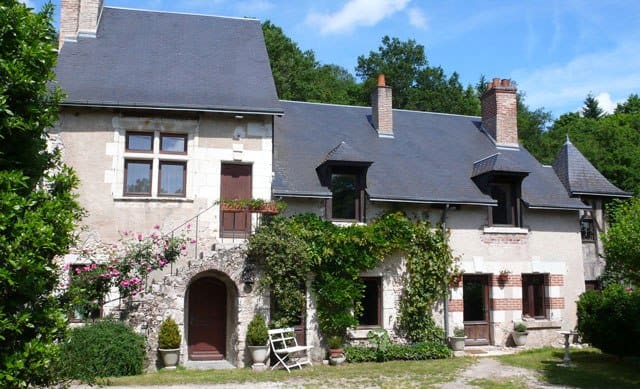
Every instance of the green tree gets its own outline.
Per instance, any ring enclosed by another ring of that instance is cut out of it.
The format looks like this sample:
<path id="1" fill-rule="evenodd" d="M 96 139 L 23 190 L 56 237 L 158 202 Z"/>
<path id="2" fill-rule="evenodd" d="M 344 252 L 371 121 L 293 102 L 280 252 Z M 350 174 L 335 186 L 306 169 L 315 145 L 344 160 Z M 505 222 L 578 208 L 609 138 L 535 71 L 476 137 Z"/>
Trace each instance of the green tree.
<path id="1" fill-rule="evenodd" d="M 58 378 L 55 363 L 58 357 L 57 343 L 63 339 L 66 324 L 60 303 L 53 293 L 58 284 L 55 257 L 66 252 L 74 237 L 75 222 L 83 215 L 72 192 L 78 180 L 70 169 L 62 165 L 56 154 L 47 151 L 47 128 L 53 126 L 57 117 L 57 106 L 62 94 L 47 87 L 53 76 L 52 69 L 56 60 L 55 30 L 51 23 L 54 6 L 46 4 L 40 13 L 35 13 L 18 0 L 6 0 L 0 6 L 0 340 L 0 387 L 46 386 L 54 384 Z"/>
<path id="2" fill-rule="evenodd" d="M 418 74 L 415 87 L 412 92 L 405 108 L 409 109 L 434 112 L 469 115 L 480 115 L 480 100 L 473 87 L 469 85 L 465 89 L 460 82 L 458 73 L 454 72 L 448 78 L 441 67 L 427 67 Z"/>
<path id="3" fill-rule="evenodd" d="M 361 55 L 357 59 L 356 75 L 365 81 L 365 90 L 370 91 L 375 86 L 378 74 L 383 73 L 386 77 L 386 83 L 393 88 L 393 108 L 406 108 L 411 98 L 412 92 L 419 74 L 427 67 L 427 61 L 423 46 L 410 39 L 404 42 L 394 37 L 384 36 L 377 52 L 371 51 L 367 57 Z"/>
<path id="4" fill-rule="evenodd" d="M 552 117 L 550 112 L 544 110 L 544 108 L 538 108 L 532 111 L 525 101 L 525 92 L 519 91 L 517 95 L 517 118 L 519 138 L 522 145 L 531 153 L 538 158 L 548 153 L 548 145 L 545 138 L 547 127 L 552 122 Z"/>
<path id="5" fill-rule="evenodd" d="M 626 102 L 622 103 L 618 103 L 614 112 L 614 113 L 618 114 L 622 113 L 623 114 L 636 114 L 640 113 L 640 97 L 636 94 L 630 94 Z"/>
<path id="6" fill-rule="evenodd" d="M 603 242 L 606 258 L 606 278 L 613 281 L 627 281 L 637 286 L 640 286 L 640 245 L 637 243 L 640 242 L 640 198 L 636 197 L 628 201 L 622 203 L 610 210 L 612 222 L 610 227 L 603 237 Z"/>
<path id="7" fill-rule="evenodd" d="M 597 101 L 590 92 L 584 100 L 584 105 L 582 111 L 583 117 L 593 119 L 600 119 L 604 115 L 604 111 L 599 105 L 598 101 Z"/>
<path id="8" fill-rule="evenodd" d="M 266 46 L 275 83 L 279 98 L 287 100 L 362 105 L 367 101 L 362 98 L 363 94 L 360 90 L 360 86 L 355 79 L 347 70 L 336 65 L 320 65 L 316 59 L 314 52 L 310 50 L 302 51 L 292 39 L 285 35 L 282 29 L 269 21 L 265 21 L 262 26 Z"/>

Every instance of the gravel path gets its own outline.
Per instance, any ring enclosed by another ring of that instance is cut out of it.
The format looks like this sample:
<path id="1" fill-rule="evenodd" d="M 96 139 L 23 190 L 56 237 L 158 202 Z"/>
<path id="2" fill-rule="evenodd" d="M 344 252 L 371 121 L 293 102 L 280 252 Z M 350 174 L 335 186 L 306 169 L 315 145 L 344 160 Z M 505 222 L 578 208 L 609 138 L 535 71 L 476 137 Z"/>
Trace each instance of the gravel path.
<path id="1" fill-rule="evenodd" d="M 538 380 L 535 371 L 527 369 L 501 364 L 497 359 L 489 357 L 478 358 L 478 362 L 468 368 L 454 381 L 438 386 L 443 389 L 457 389 L 478 388 L 470 384 L 475 380 L 483 380 L 506 381 L 513 379 L 520 381 L 526 384 L 528 388 L 561 388 L 561 386 L 549 385 Z"/>

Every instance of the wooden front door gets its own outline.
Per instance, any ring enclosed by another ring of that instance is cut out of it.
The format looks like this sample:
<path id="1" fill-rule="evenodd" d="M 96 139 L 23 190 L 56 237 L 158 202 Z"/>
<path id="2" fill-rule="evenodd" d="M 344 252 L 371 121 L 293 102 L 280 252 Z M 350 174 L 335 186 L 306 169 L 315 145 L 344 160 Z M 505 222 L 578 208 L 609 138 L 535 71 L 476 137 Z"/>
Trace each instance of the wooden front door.
<path id="1" fill-rule="evenodd" d="M 248 199 L 252 198 L 252 189 L 251 185 L 252 179 L 252 166 L 248 165 L 224 163 L 221 167 L 221 199 L 225 200 Z M 251 230 L 251 214 L 247 212 L 234 212 L 221 210 L 221 225 L 222 237 L 238 237 L 242 238 L 248 236 Z"/>
<path id="2" fill-rule="evenodd" d="M 468 275 L 464 274 L 463 279 L 464 328 L 467 339 L 465 344 L 470 345 L 486 345 L 490 344 L 489 298 L 489 275 Z"/>
<path id="3" fill-rule="evenodd" d="M 226 318 L 227 310 L 226 305 L 227 297 L 225 285 L 219 280 L 212 278 L 203 278 L 194 282 L 189 288 L 189 315 L 188 352 L 190 360 L 223 360 L 226 350 Z"/>

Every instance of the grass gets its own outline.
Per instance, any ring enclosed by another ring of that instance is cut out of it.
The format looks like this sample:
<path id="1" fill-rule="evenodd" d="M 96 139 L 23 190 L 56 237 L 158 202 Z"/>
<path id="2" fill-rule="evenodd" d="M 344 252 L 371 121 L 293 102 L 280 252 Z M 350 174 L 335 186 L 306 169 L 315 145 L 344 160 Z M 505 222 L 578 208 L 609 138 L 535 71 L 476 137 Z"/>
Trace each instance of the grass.
<path id="1" fill-rule="evenodd" d="M 527 383 L 523 380 L 519 378 L 509 378 L 507 379 L 496 380 L 494 379 L 477 379 L 469 381 L 468 380 L 468 384 L 477 387 L 484 389 L 521 389 L 527 387 Z"/>
<path id="2" fill-rule="evenodd" d="M 640 388 L 640 359 L 636 358 L 621 359 L 602 353 L 596 349 L 571 350 L 570 355 L 572 366 L 568 368 L 560 366 L 564 355 L 564 350 L 550 347 L 525 351 L 516 354 L 498 357 L 502 363 L 534 370 L 541 374 L 541 379 L 551 384 L 583 388 Z"/>
<path id="3" fill-rule="evenodd" d="M 104 379 L 100 384 L 107 385 L 165 385 L 188 384 L 223 384 L 255 382 L 275 382 L 286 385 L 316 387 L 411 387 L 432 385 L 453 380 L 461 369 L 468 367 L 475 360 L 471 358 L 453 358 L 453 359 L 418 361 L 394 361 L 383 363 L 364 363 L 346 364 L 339 366 L 324 366 L 319 364 L 299 370 L 292 370 L 291 374 L 283 370 L 260 372 L 255 372 L 248 368 L 243 369 L 213 370 L 201 371 L 180 369 L 172 371 L 162 371 L 136 376 Z"/>

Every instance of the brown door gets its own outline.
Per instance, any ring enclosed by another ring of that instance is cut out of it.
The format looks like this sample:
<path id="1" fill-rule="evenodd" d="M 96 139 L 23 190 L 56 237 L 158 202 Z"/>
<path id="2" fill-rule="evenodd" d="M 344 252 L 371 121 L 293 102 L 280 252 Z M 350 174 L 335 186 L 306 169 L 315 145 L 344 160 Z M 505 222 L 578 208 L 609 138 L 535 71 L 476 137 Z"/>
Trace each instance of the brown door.
<path id="1" fill-rule="evenodd" d="M 220 281 L 213 278 L 203 278 L 194 282 L 189 288 L 189 316 L 188 351 L 190 360 L 223 360 L 226 349 L 226 286 Z"/>
<path id="2" fill-rule="evenodd" d="M 489 299 L 489 275 L 468 275 L 464 274 L 463 279 L 464 328 L 467 338 L 466 345 L 486 345 L 490 344 Z"/>
<path id="3" fill-rule="evenodd" d="M 252 165 L 228 164 L 224 163 L 221 167 L 221 200 L 251 199 L 252 195 L 252 190 L 251 186 L 252 178 Z M 251 230 L 251 214 L 247 212 L 232 212 L 223 210 L 221 213 L 221 225 L 222 237 L 247 237 Z"/>

